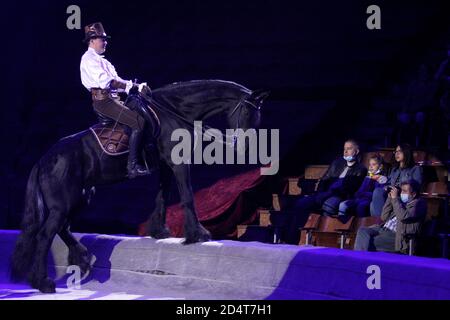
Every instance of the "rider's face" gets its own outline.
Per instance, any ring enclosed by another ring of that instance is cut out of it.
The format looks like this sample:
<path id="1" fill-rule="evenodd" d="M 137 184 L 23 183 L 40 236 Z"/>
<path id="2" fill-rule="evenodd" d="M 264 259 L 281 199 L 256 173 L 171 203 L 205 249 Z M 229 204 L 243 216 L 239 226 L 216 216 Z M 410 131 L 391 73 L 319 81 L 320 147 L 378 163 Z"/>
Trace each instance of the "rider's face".
<path id="1" fill-rule="evenodd" d="M 95 51 L 99 54 L 103 54 L 106 50 L 107 40 L 103 38 L 96 38 L 90 40 L 90 47 L 94 48 Z"/>

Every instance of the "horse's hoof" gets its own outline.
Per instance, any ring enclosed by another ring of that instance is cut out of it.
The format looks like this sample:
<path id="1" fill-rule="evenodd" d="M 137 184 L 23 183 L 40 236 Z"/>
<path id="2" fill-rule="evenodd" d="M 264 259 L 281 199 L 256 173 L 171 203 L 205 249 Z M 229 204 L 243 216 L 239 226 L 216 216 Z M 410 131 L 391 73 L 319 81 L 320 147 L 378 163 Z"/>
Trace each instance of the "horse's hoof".
<path id="1" fill-rule="evenodd" d="M 78 265 L 80 269 L 81 273 L 81 275 L 84 275 L 91 270 L 90 259 L 88 260 L 90 261 L 83 262 L 79 264 Z"/>
<path id="2" fill-rule="evenodd" d="M 83 275 L 87 273 L 87 272 L 91 270 L 91 264 L 92 254 L 86 251 L 87 252 L 75 253 L 69 254 L 69 265 L 77 265 L 80 269 L 80 270 Z"/>
<path id="3" fill-rule="evenodd" d="M 43 293 L 56 293 L 56 288 L 55 284 L 53 280 L 49 278 L 45 278 L 41 283 L 39 290 L 40 291 Z"/>
<path id="4" fill-rule="evenodd" d="M 207 242 L 211 239 L 204 238 L 200 238 L 196 237 L 198 238 L 186 238 L 182 243 L 183 245 L 187 245 L 197 243 Z"/>
<path id="5" fill-rule="evenodd" d="M 56 293 L 56 289 L 55 282 L 51 279 L 47 277 L 39 281 L 35 280 L 31 282 L 31 286 L 35 289 L 38 289 L 40 292 L 45 293 Z"/>
<path id="6" fill-rule="evenodd" d="M 200 235 L 199 240 L 199 242 L 206 242 L 211 240 L 211 236 L 208 232 L 208 234 L 204 234 Z"/>
<path id="7" fill-rule="evenodd" d="M 183 245 L 187 245 L 199 242 L 194 238 L 185 238 L 185 239 L 182 243 Z"/>
<path id="8" fill-rule="evenodd" d="M 211 234 L 207 229 L 202 226 L 200 226 L 200 228 L 197 234 L 198 234 L 198 241 L 201 242 L 206 242 L 210 240 L 211 240 Z"/>
<path id="9" fill-rule="evenodd" d="M 88 252 L 84 254 L 83 254 L 81 258 L 81 261 L 79 265 L 82 275 L 83 275 L 90 271 L 91 270 L 91 266 L 92 254 Z"/>
<path id="10" fill-rule="evenodd" d="M 166 228 L 161 229 L 163 230 L 155 230 L 149 231 L 149 235 L 153 238 L 158 239 L 163 239 L 170 238 L 171 236 L 170 231 Z"/>
<path id="11" fill-rule="evenodd" d="M 194 235 L 187 235 L 184 241 L 183 242 L 184 245 L 192 244 L 193 243 L 206 242 L 210 240 L 211 240 L 211 234 L 205 228 Z"/>

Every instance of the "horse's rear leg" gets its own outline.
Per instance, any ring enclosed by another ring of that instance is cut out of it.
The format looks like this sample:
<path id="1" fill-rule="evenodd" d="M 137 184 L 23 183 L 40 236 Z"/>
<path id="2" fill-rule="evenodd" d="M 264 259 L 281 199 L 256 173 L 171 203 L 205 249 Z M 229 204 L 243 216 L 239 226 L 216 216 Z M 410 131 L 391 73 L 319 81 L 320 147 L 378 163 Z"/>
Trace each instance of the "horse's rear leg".
<path id="1" fill-rule="evenodd" d="M 184 209 L 185 214 L 184 225 L 185 239 L 184 244 L 187 244 L 207 241 L 211 239 L 211 233 L 202 226 L 198 219 L 194 203 L 194 197 L 191 185 L 190 173 L 190 169 L 188 165 L 174 165 L 173 170 L 177 183 L 180 196 L 181 204 Z"/>
<path id="2" fill-rule="evenodd" d="M 166 202 L 169 198 L 172 178 L 173 174 L 170 168 L 163 162 L 160 166 L 160 189 L 157 195 L 155 203 L 155 208 L 151 214 L 149 221 L 149 226 L 148 231 L 150 236 L 154 238 L 159 239 L 167 238 L 171 236 L 170 232 L 166 225 Z"/>
<path id="3" fill-rule="evenodd" d="M 87 272 L 91 269 L 91 262 L 92 254 L 90 254 L 86 247 L 77 240 L 70 231 L 70 226 L 68 222 L 61 230 L 58 234 L 66 245 L 67 245 L 69 250 L 68 261 L 68 265 L 75 265 L 79 266 L 81 271 L 83 274 Z"/>
<path id="4" fill-rule="evenodd" d="M 47 270 L 48 254 L 55 236 L 69 223 L 71 212 L 80 205 L 81 195 L 80 180 L 78 175 L 80 171 L 75 168 L 66 167 L 66 162 L 61 160 L 63 162 L 57 164 L 42 177 L 41 182 L 43 190 L 44 201 L 48 210 L 48 214 L 47 218 L 41 227 L 36 237 L 36 243 L 35 260 L 30 275 L 31 277 L 30 282 L 33 287 L 38 289 L 42 292 L 47 293 L 55 292 L 55 284 L 53 280 L 49 278 Z"/>
<path id="5" fill-rule="evenodd" d="M 55 284 L 53 280 L 48 277 L 47 262 L 49 251 L 55 236 L 62 227 L 67 216 L 61 211 L 57 212 L 50 210 L 49 215 L 47 219 L 36 236 L 36 244 L 35 259 L 33 267 L 32 267 L 29 280 L 32 287 L 37 289 L 44 293 L 55 293 Z"/>

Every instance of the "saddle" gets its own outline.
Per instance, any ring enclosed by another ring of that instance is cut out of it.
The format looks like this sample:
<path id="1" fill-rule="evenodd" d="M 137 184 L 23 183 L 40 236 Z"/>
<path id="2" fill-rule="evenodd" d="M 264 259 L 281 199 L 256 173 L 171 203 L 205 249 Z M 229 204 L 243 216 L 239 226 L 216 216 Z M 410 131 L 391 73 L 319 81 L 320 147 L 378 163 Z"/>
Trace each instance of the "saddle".
<path id="1" fill-rule="evenodd" d="M 129 152 L 129 139 L 130 129 L 126 126 L 116 122 L 108 119 L 108 121 L 102 121 L 90 127 L 91 132 L 93 133 L 96 139 L 103 151 L 107 154 L 112 156 L 116 156 L 124 154 Z"/>
<path id="2" fill-rule="evenodd" d="M 129 152 L 129 136 L 131 133 L 131 129 L 127 126 L 119 123 L 97 112 L 99 123 L 92 126 L 90 128 L 100 146 L 106 154 L 114 156 L 123 154 Z M 158 136 L 159 137 L 161 130 L 160 120 L 152 108 L 141 103 L 141 99 L 135 99 L 130 102 L 134 104 L 132 110 L 136 110 L 142 116 L 151 124 L 152 135 L 155 140 Z M 130 95 L 129 98 L 133 98 Z"/>

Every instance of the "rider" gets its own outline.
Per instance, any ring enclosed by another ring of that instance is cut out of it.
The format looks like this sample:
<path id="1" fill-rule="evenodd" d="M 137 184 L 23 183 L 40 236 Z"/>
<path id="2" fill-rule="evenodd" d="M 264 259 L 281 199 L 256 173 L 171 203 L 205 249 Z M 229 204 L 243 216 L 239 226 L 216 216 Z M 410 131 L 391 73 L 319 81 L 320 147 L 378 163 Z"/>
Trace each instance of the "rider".
<path id="1" fill-rule="evenodd" d="M 96 112 L 101 115 L 114 120 L 131 128 L 132 130 L 129 140 L 129 152 L 127 168 L 129 178 L 133 178 L 137 176 L 146 175 L 150 173 L 145 167 L 139 164 L 137 160 L 138 154 L 142 154 L 142 139 L 145 122 L 144 118 L 134 111 L 126 107 L 120 100 L 117 93 L 120 92 L 141 91 L 145 84 L 135 84 L 130 80 L 124 80 L 119 77 L 113 65 L 101 55 L 106 51 L 107 39 L 111 38 L 106 34 L 102 25 L 99 21 L 85 26 L 85 37 L 83 41 L 88 45 L 88 49 L 81 58 L 80 68 L 82 84 L 91 92 L 93 101 L 93 107 Z"/>

